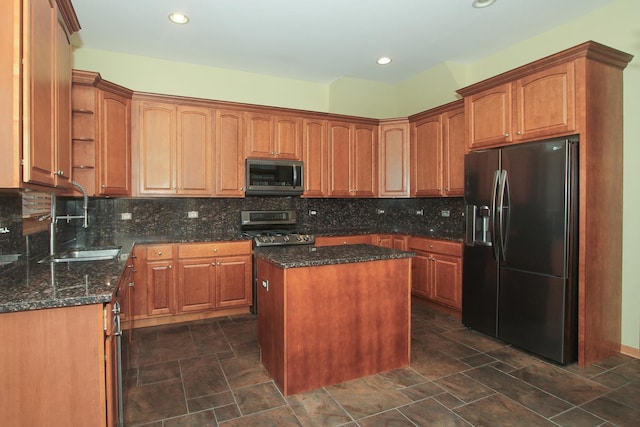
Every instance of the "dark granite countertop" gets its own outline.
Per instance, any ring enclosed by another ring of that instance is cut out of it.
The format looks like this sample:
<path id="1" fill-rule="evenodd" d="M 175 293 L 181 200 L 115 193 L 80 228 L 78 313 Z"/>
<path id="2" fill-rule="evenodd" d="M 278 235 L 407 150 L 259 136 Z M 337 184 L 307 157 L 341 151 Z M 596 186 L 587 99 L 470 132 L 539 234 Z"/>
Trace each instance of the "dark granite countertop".
<path id="1" fill-rule="evenodd" d="M 361 244 L 345 245 L 320 247 L 300 245 L 301 246 L 293 246 L 258 248 L 254 249 L 256 255 L 276 265 L 281 268 L 294 268 L 316 266 L 395 259 L 408 258 L 416 256 L 416 254 L 412 252 L 371 245 Z"/>
<path id="2" fill-rule="evenodd" d="M 205 236 L 201 239 L 175 240 L 158 237 L 144 237 L 132 238 L 126 242 L 119 242 L 121 253 L 119 259 L 106 261 L 88 261 L 64 263 L 42 262 L 35 260 L 22 261 L 12 268 L 3 270 L 0 274 L 0 313 L 101 303 L 105 303 L 111 301 L 120 277 L 123 273 L 127 257 L 134 244 L 181 243 L 216 241 L 247 240 L 247 238 L 235 233 L 223 233 L 215 236 Z"/>

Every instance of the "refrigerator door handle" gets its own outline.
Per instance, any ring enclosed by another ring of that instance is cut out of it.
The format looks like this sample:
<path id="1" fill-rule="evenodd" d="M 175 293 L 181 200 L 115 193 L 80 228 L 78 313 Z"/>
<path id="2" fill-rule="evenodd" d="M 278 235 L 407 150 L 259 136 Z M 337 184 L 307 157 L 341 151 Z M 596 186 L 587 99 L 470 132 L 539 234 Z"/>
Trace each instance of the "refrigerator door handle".
<path id="1" fill-rule="evenodd" d="M 491 222 L 492 226 L 491 233 L 491 242 L 493 249 L 493 256 L 495 260 L 499 260 L 499 250 L 496 233 L 496 213 L 498 212 L 497 207 L 496 200 L 498 192 L 498 188 L 500 184 L 500 170 L 496 170 L 494 173 L 492 188 L 491 213 Z"/>
<path id="2" fill-rule="evenodd" d="M 498 240 L 500 247 L 499 249 L 503 262 L 506 258 L 507 240 L 510 216 L 509 209 L 510 205 L 509 201 L 510 197 L 507 170 L 502 170 L 500 174 L 500 187 L 498 191 L 498 228 Z"/>

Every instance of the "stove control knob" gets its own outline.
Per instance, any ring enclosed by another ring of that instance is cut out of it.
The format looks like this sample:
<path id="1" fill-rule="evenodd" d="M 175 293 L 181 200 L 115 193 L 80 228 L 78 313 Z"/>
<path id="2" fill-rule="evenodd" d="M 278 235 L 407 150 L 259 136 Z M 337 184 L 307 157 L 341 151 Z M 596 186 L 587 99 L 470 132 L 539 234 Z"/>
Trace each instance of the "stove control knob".
<path id="1" fill-rule="evenodd" d="M 301 241 L 302 239 L 303 238 L 299 235 L 296 235 L 296 239 L 297 241 Z"/>
<path id="2" fill-rule="evenodd" d="M 270 242 L 275 242 L 275 238 L 274 236 L 270 236 L 269 238 Z"/>
<path id="3" fill-rule="evenodd" d="M 310 240 L 310 236 L 307 234 L 308 235 L 304 235 L 304 239 L 305 241 L 309 241 Z"/>
<path id="4" fill-rule="evenodd" d="M 284 241 L 287 242 L 291 239 L 290 238 L 288 235 L 284 235 L 283 238 Z"/>
<path id="5" fill-rule="evenodd" d="M 266 242 L 264 243 L 268 242 L 268 237 L 264 236 L 260 238 L 262 242 Z"/>

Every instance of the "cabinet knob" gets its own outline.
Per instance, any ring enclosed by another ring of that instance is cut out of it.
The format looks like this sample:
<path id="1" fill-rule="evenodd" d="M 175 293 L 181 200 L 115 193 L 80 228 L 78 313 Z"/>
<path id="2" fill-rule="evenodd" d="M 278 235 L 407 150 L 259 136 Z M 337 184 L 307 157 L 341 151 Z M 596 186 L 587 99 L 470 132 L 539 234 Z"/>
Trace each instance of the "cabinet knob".
<path id="1" fill-rule="evenodd" d="M 158 256 L 161 256 L 162 254 L 162 252 L 160 251 L 158 251 Z"/>
<path id="2" fill-rule="evenodd" d="M 244 187 L 240 187 L 240 191 L 244 191 Z"/>
<path id="3" fill-rule="evenodd" d="M 103 184 L 102 183 L 101 188 L 106 188 L 106 186 L 107 185 Z"/>
<path id="4" fill-rule="evenodd" d="M 133 282 L 129 282 L 128 285 L 128 287 L 134 287 L 135 285 L 135 283 Z"/>
<path id="5" fill-rule="evenodd" d="M 217 263 L 213 262 L 212 261 L 211 266 L 215 266 L 216 264 Z"/>
<path id="6" fill-rule="evenodd" d="M 217 253 L 218 252 L 218 248 L 214 248 L 214 252 Z"/>
<path id="7" fill-rule="evenodd" d="M 521 135 L 522 133 L 519 129 L 516 133 L 517 135 Z"/>
<path id="8" fill-rule="evenodd" d="M 509 137 L 510 136 L 509 133 L 505 133 L 504 135 L 505 137 Z"/>
<path id="9" fill-rule="evenodd" d="M 172 265 L 168 265 L 167 269 L 168 267 L 168 269 L 172 269 Z"/>

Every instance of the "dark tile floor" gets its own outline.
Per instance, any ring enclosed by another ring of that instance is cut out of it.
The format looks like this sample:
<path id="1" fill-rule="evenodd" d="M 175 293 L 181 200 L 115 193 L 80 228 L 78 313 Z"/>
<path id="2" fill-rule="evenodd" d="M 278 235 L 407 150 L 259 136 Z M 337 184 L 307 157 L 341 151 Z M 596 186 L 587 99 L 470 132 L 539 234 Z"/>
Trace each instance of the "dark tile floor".
<path id="1" fill-rule="evenodd" d="M 459 319 L 414 298 L 412 310 L 412 366 L 287 397 L 283 397 L 260 363 L 256 317 L 249 315 L 135 330 L 130 344 L 124 346 L 123 357 L 126 369 L 125 388 L 125 426 L 167 426 L 363 426 L 640 426 L 640 360 L 620 355 L 582 370 L 575 365 L 563 367 L 545 361 L 463 327 Z"/>

